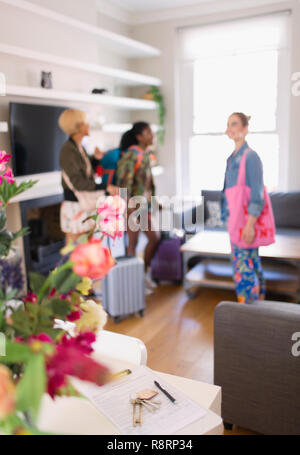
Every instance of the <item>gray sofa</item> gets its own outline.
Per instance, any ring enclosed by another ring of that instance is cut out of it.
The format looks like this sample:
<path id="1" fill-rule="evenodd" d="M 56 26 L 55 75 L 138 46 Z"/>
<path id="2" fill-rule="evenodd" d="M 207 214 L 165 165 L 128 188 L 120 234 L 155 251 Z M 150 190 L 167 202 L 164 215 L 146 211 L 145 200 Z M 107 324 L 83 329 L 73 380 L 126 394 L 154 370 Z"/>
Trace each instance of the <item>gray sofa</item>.
<path id="1" fill-rule="evenodd" d="M 286 295 L 291 299 L 295 299 L 300 302 L 299 279 L 300 262 L 279 260 L 280 259 L 263 259 L 263 266 L 267 282 L 267 288 L 272 294 L 279 293 L 282 297 Z M 284 192 L 270 193 L 270 196 L 274 214 L 277 234 L 286 236 L 299 237 L 300 244 L 300 191 L 297 192 Z M 226 231 L 226 224 L 220 225 L 220 210 L 222 193 L 219 191 L 203 191 L 202 194 L 204 198 L 204 216 L 205 230 L 210 231 Z M 218 260 L 215 268 L 215 259 L 213 255 L 209 255 L 209 257 L 197 256 L 189 257 L 187 264 L 188 271 L 201 261 L 206 261 L 206 268 L 211 273 L 217 276 L 222 263 L 222 276 L 231 276 L 232 271 L 229 265 L 229 259 Z M 214 227 L 213 222 L 218 219 L 218 216 L 210 217 L 210 203 L 214 203 L 214 213 L 216 210 L 216 203 L 219 208 L 219 221 Z M 281 281 L 284 283 L 283 287 L 276 285 Z M 285 284 L 291 282 L 291 286 Z"/>
<path id="2" fill-rule="evenodd" d="M 276 192 L 270 193 L 270 197 L 273 209 L 277 233 L 280 234 L 300 237 L 300 190 L 295 192 Z M 209 209 L 208 204 L 210 200 L 221 204 L 222 193 L 219 191 L 203 191 L 202 194 L 204 198 L 204 222 L 207 223 L 209 216 Z M 208 227 L 212 230 L 225 230 L 226 226 L 224 225 L 220 227 Z"/>
<path id="3" fill-rule="evenodd" d="M 300 306 L 296 304 L 283 303 L 266 301 L 248 305 L 243 305 L 231 302 L 223 302 L 216 306 L 214 324 L 214 383 L 222 388 L 222 417 L 225 424 L 225 428 L 230 429 L 232 424 L 236 424 L 244 428 L 263 434 L 295 434 L 300 435 L 300 356 L 296 357 L 291 347 L 297 342 L 292 340 L 293 333 L 300 332 Z M 298 351 L 295 344 L 294 351 Z"/>

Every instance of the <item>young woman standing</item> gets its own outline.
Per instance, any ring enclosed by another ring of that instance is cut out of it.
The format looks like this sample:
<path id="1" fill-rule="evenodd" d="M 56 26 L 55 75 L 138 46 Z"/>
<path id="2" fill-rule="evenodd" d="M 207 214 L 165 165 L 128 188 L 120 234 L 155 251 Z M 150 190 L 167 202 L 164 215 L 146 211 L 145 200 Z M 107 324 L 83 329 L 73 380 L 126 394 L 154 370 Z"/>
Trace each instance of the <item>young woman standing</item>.
<path id="1" fill-rule="evenodd" d="M 151 279 L 148 268 L 149 268 L 159 242 L 159 234 L 151 229 L 151 216 L 150 209 L 151 197 L 155 195 L 155 189 L 152 176 L 150 154 L 147 150 L 153 143 L 153 133 L 148 123 L 142 122 L 133 124 L 133 128 L 124 134 L 121 140 L 120 148 L 123 153 L 121 158 L 118 163 L 117 172 L 117 186 L 121 188 L 126 188 L 128 200 L 132 197 L 137 196 L 144 196 L 148 202 L 148 206 L 146 215 L 148 219 L 148 229 L 144 232 L 148 239 L 144 257 L 145 265 L 145 277 L 146 293 L 150 294 L 157 285 Z M 139 230 L 131 230 L 128 222 L 127 228 L 128 240 L 128 246 L 127 253 L 130 257 L 135 255 L 139 234 Z M 135 209 L 128 209 L 128 219 L 132 213 Z"/>
<path id="2" fill-rule="evenodd" d="M 228 220 L 228 227 L 231 243 L 235 287 L 239 303 L 251 303 L 257 300 L 264 300 L 266 291 L 265 281 L 257 246 L 273 243 L 275 231 L 273 215 L 269 200 L 264 190 L 262 163 L 257 153 L 249 148 L 246 139 L 248 132 L 249 117 L 242 113 L 234 113 L 229 117 L 226 134 L 235 142 L 235 150 L 227 161 L 222 207 L 223 211 L 223 217 Z"/>
<path id="3" fill-rule="evenodd" d="M 97 165 L 103 156 L 102 152 L 96 147 L 93 158 L 88 155 L 82 144 L 84 137 L 90 135 L 90 126 L 88 122 L 86 113 L 80 110 L 72 109 L 67 109 L 61 115 L 59 119 L 59 126 L 69 137 L 62 148 L 60 156 L 60 165 L 63 172 L 70 182 L 66 182 L 64 177 L 62 177 L 62 184 L 64 191 L 64 201 L 62 204 L 60 214 L 61 229 L 66 235 L 66 240 L 67 244 L 71 239 L 74 243 L 81 234 L 88 232 L 94 225 L 92 221 L 85 221 L 92 213 L 84 211 L 81 207 L 74 192 L 70 187 L 70 183 L 75 191 L 82 191 L 93 192 L 97 190 L 102 190 L 107 192 L 112 195 L 118 194 L 119 189 L 112 185 L 96 184 L 94 178 L 94 173 Z"/>

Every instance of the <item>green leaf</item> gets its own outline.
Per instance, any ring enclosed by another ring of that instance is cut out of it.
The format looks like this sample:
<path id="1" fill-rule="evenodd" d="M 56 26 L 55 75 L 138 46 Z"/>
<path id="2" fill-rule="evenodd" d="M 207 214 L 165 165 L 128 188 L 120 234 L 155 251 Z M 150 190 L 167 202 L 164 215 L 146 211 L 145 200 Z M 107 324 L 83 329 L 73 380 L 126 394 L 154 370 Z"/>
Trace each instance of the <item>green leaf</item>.
<path id="1" fill-rule="evenodd" d="M 1 305 L 2 306 L 0 302 L 0 332 L 2 332 L 3 325 L 4 321 L 4 315 L 1 309 Z"/>
<path id="2" fill-rule="evenodd" d="M 25 305 L 26 312 L 29 316 L 31 321 L 34 323 L 36 323 L 40 312 L 40 306 L 36 304 L 28 302 L 26 302 Z"/>
<path id="3" fill-rule="evenodd" d="M 6 220 L 6 214 L 4 210 L 0 210 L 0 230 L 2 230 L 5 226 L 7 218 Z"/>
<path id="4" fill-rule="evenodd" d="M 79 284 L 81 281 L 83 279 L 74 273 L 72 273 L 64 283 L 60 286 L 59 293 L 61 294 L 65 294 L 76 288 L 77 284 Z"/>
<path id="5" fill-rule="evenodd" d="M 27 337 L 33 334 L 33 322 L 29 315 L 21 308 L 18 309 L 18 310 L 13 313 L 11 317 L 13 321 L 13 326 L 18 333 L 18 335 L 21 335 Z"/>
<path id="6" fill-rule="evenodd" d="M 13 235 L 7 230 L 2 230 L 4 231 L 0 232 L 0 257 L 3 256 L 7 256 L 9 252 L 13 239 Z"/>
<path id="7" fill-rule="evenodd" d="M 14 241 L 19 238 L 22 237 L 23 237 L 29 234 L 30 233 L 30 229 L 28 227 L 24 227 L 26 228 L 23 228 L 15 233 L 13 233 L 13 241 Z"/>
<path id="8" fill-rule="evenodd" d="M 59 294 L 62 294 L 61 288 L 63 285 L 73 273 L 71 268 L 66 268 L 68 269 L 59 269 L 51 276 L 52 287 L 56 289 Z"/>
<path id="9" fill-rule="evenodd" d="M 35 294 L 38 294 L 41 288 L 45 282 L 46 280 L 45 276 L 42 275 L 37 273 L 31 272 L 29 274 L 30 282 L 30 286 L 32 290 Z"/>
<path id="10" fill-rule="evenodd" d="M 56 317 L 60 317 L 63 318 L 71 312 L 71 307 L 70 302 L 56 298 L 50 301 L 50 303 L 53 313 Z"/>
<path id="11" fill-rule="evenodd" d="M 56 341 L 64 332 L 63 330 L 59 329 L 55 329 L 48 327 L 44 327 L 43 329 L 43 333 L 47 334 L 50 338 L 51 337 L 53 341 Z"/>
<path id="12" fill-rule="evenodd" d="M 11 364 L 27 362 L 32 356 L 33 354 L 29 347 L 27 345 L 20 343 L 13 342 L 7 339 L 6 342 L 6 355 L 3 357 L 1 357 L 1 362 L 7 364 Z"/>
<path id="13" fill-rule="evenodd" d="M 0 427 L 3 431 L 5 435 L 53 435 L 50 433 L 40 432 L 37 428 L 33 427 L 26 422 L 24 415 L 17 416 L 16 414 L 10 416 L 4 421 L 0 422 Z"/>
<path id="14" fill-rule="evenodd" d="M 38 181 L 28 181 L 23 182 L 18 185 L 17 185 L 16 181 L 11 184 L 6 181 L 6 179 L 3 179 L 0 188 L 0 199 L 3 203 L 5 207 L 11 199 L 16 196 L 35 185 Z"/>
<path id="15" fill-rule="evenodd" d="M 6 301 L 9 301 L 15 299 L 18 294 L 18 290 L 12 289 L 14 290 L 12 290 L 8 293 L 6 295 Z"/>
<path id="16" fill-rule="evenodd" d="M 17 409 L 24 412 L 28 412 L 35 422 L 37 419 L 42 397 L 46 389 L 46 376 L 44 355 L 40 354 L 36 354 L 31 357 L 26 367 L 23 375 L 17 387 Z"/>

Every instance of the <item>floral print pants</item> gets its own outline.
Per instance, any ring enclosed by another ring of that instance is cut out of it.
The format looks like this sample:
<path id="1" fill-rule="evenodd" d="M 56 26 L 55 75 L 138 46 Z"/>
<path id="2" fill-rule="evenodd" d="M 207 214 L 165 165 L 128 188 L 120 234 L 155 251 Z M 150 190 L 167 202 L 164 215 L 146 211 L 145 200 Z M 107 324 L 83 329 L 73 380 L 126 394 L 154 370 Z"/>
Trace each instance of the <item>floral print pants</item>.
<path id="1" fill-rule="evenodd" d="M 232 245 L 232 260 L 234 275 L 234 279 L 237 297 L 239 303 L 244 303 L 249 304 L 264 298 L 266 291 L 266 286 L 263 272 L 261 262 L 258 251 L 258 249 L 247 249 L 241 248 L 235 245 Z"/>

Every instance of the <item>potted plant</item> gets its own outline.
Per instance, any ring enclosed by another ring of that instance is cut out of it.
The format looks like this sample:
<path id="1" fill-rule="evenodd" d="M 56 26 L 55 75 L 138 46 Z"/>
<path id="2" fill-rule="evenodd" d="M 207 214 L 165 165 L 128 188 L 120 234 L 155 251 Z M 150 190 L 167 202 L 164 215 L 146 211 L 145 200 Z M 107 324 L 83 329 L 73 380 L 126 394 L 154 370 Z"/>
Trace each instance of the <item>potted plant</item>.
<path id="1" fill-rule="evenodd" d="M 153 86 L 148 92 L 143 95 L 143 99 L 151 100 L 156 102 L 158 107 L 158 124 L 159 128 L 157 134 L 158 140 L 161 145 L 164 143 L 164 136 L 165 132 L 164 128 L 165 118 L 165 108 L 163 95 L 158 87 Z"/>
<path id="2" fill-rule="evenodd" d="M 38 415 L 43 395 L 47 393 L 53 398 L 64 395 L 70 396 L 79 395 L 70 381 L 70 377 L 75 377 L 101 386 L 112 378 L 108 368 L 91 357 L 96 335 L 106 322 L 107 316 L 101 305 L 90 299 L 88 295 L 94 279 L 102 279 L 114 265 L 110 252 L 94 234 L 98 231 L 113 238 L 122 235 L 124 229 L 123 214 L 125 210 L 125 202 L 115 195 L 99 201 L 98 212 L 94 217 L 95 229 L 86 235 L 81 236 L 77 244 L 68 244 L 62 251 L 62 259 L 58 267 L 46 277 L 38 274 L 30 274 L 30 289 L 25 297 L 19 298 L 23 278 L 19 262 L 10 262 L 10 272 L 15 278 L 0 281 L 0 343 L 5 341 L 5 346 L 0 347 L 0 367 L 0 432 L 13 435 L 34 434 L 42 434 L 37 427 Z M 6 219 L 5 210 L 11 198 L 33 186 L 36 182 L 31 181 L 17 185 L 8 164 L 10 156 L 0 151 L 0 200 L 1 204 L 0 217 L 0 241 L 1 261 L 5 261 L 9 256 L 15 239 L 27 233 L 24 229 L 14 234 L 5 229 Z"/>

